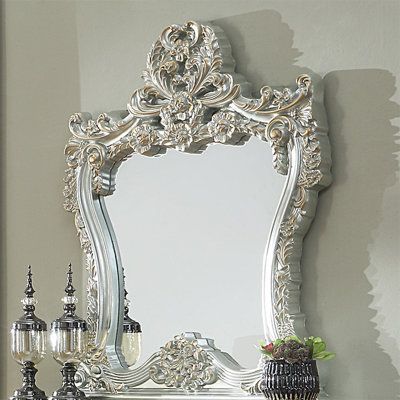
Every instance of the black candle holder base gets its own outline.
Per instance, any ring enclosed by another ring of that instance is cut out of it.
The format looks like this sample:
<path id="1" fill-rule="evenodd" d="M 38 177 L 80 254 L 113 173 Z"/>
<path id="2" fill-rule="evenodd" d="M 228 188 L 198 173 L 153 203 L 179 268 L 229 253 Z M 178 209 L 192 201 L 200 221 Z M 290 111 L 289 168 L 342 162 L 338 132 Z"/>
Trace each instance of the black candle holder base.
<path id="1" fill-rule="evenodd" d="M 47 397 L 44 391 L 43 391 L 37 387 L 35 381 L 35 377 L 37 370 L 32 362 L 25 362 L 23 368 L 20 370 L 23 375 L 23 387 L 15 391 L 13 395 L 8 399 L 13 400 L 47 400 Z"/>
<path id="2" fill-rule="evenodd" d="M 50 398 L 50 400 L 77 400 L 86 399 L 85 393 L 76 387 L 75 383 L 74 378 L 76 372 L 76 368 L 74 364 L 70 363 L 65 363 L 61 371 L 63 378 L 63 385 L 60 389 L 56 390 Z"/>

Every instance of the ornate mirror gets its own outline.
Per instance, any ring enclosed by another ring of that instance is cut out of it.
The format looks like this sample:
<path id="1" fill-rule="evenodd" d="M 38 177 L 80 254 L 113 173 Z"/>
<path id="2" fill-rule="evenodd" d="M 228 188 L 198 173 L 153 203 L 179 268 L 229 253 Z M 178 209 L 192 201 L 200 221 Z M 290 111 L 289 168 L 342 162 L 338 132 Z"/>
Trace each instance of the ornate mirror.
<path id="1" fill-rule="evenodd" d="M 249 83 L 235 71 L 228 41 L 219 27 L 191 22 L 181 25 L 173 25 L 165 29 L 151 47 L 143 74 L 144 86 L 134 92 L 125 112 L 102 113 L 94 120 L 90 114 L 76 113 L 70 119 L 71 138 L 66 147 L 67 165 L 64 194 L 66 211 L 72 211 L 87 264 L 87 318 L 91 331 L 90 350 L 77 375 L 82 388 L 94 394 L 119 396 L 125 393 L 136 398 L 179 397 L 195 392 L 197 396 L 238 398 L 257 393 L 261 371 L 255 346 L 259 339 L 271 340 L 290 334 L 305 335 L 305 318 L 300 309 L 301 270 L 300 265 L 303 239 L 314 216 L 319 191 L 330 184 L 330 153 L 320 88 L 306 75 L 299 76 L 293 88 L 262 87 L 259 98 L 252 98 Z M 122 351 L 125 289 L 132 300 L 131 316 L 140 321 L 143 329 L 142 357 L 133 365 L 126 360 Z"/>

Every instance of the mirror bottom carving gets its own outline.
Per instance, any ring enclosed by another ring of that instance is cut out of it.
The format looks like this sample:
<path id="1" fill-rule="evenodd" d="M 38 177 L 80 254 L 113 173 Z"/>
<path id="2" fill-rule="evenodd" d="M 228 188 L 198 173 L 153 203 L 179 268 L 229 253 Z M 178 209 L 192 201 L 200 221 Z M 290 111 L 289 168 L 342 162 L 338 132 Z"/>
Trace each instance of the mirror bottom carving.
<path id="1" fill-rule="evenodd" d="M 260 394 L 259 384 L 262 371 L 261 366 L 251 370 L 242 367 L 228 354 L 216 348 L 212 339 L 204 338 L 199 333 L 187 332 L 176 336 L 165 344 L 144 363 L 140 367 L 121 370 L 113 370 L 104 364 L 93 365 L 81 364 L 76 375 L 77 385 L 87 393 L 97 396 L 133 394 L 146 396 L 137 398 L 150 398 L 156 395 L 160 396 L 160 391 L 169 395 L 196 394 L 204 393 L 206 397 L 211 395 L 215 397 L 224 396 L 228 394 L 237 399 L 239 395 Z M 147 381 L 151 385 L 146 385 Z M 137 388 L 140 384 L 141 388 Z"/>

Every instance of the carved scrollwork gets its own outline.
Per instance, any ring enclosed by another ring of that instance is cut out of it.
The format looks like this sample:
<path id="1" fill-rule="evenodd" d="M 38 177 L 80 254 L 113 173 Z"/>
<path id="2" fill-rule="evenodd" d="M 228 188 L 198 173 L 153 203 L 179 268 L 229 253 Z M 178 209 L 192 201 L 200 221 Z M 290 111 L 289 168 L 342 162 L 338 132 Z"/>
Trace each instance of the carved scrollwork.
<path id="1" fill-rule="evenodd" d="M 150 368 L 150 378 L 155 382 L 159 384 L 164 384 L 168 387 L 180 388 L 189 392 L 201 390 L 205 385 L 209 385 L 217 381 L 217 376 L 216 370 L 208 356 L 206 351 L 199 346 L 196 340 L 188 340 L 182 334 L 167 343 L 160 350 L 159 356 L 160 356 L 159 362 Z"/>
<path id="2" fill-rule="evenodd" d="M 123 383 L 115 383 L 105 375 L 103 366 L 98 364 L 90 365 L 81 362 L 75 375 L 75 381 L 77 386 L 85 389 L 91 392 L 98 392 L 117 393 L 125 390 L 125 386 Z"/>
<path id="3" fill-rule="evenodd" d="M 270 144 L 273 152 L 273 165 L 277 172 L 286 175 L 288 171 L 289 164 L 288 151 L 288 143 L 290 139 L 291 135 L 295 133 L 294 123 L 292 119 L 285 116 L 277 116 L 271 120 L 266 129 L 265 133 L 266 137 Z"/>
<path id="4" fill-rule="evenodd" d="M 311 78 L 307 75 L 303 74 L 298 77 L 296 81 L 297 85 L 297 90 L 293 91 L 289 88 L 285 88 L 281 90 L 274 90 L 268 86 L 265 86 L 260 89 L 260 99 L 256 100 L 252 99 L 241 98 L 233 99 L 233 104 L 243 111 L 265 116 L 268 115 L 280 114 L 289 110 L 293 110 L 297 105 L 302 103 L 310 94 L 311 84 Z"/>
<path id="5" fill-rule="evenodd" d="M 158 116 L 161 112 L 164 116 L 161 121 L 162 125 L 168 129 L 174 124 L 186 120 L 201 122 L 205 107 L 220 107 L 230 102 L 240 94 L 240 86 L 234 83 L 231 75 L 222 72 L 223 61 L 222 54 L 217 37 L 210 27 L 191 21 L 181 26 L 175 24 L 167 28 L 153 45 L 147 60 L 147 68 L 143 73 L 145 87 L 136 91 L 133 95 L 128 110 L 136 117 Z"/>
<path id="6" fill-rule="evenodd" d="M 261 378 L 255 382 L 250 385 L 245 385 L 245 384 L 241 386 L 242 390 L 243 390 L 249 394 L 252 395 L 257 395 L 262 393 L 262 389 L 263 381 Z"/>

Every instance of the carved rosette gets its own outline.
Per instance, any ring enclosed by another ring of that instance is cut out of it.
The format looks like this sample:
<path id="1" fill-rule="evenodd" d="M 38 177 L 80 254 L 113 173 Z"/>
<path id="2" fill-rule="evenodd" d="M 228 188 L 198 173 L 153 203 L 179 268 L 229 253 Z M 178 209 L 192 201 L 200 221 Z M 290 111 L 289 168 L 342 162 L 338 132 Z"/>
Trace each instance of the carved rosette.
<path id="1" fill-rule="evenodd" d="M 101 114 L 94 120 L 90 114 L 78 113 L 70 117 L 69 126 L 72 136 L 65 149 L 67 164 L 64 193 L 64 206 L 66 210 L 75 213 L 75 223 L 85 256 L 88 274 L 87 297 L 87 316 L 93 349 L 86 360 L 87 365 L 107 365 L 104 348 L 96 348 L 95 340 L 99 319 L 99 287 L 107 282 L 100 283 L 93 244 L 89 237 L 76 194 L 81 190 L 78 175 L 83 166 L 91 168 L 91 190 L 96 194 L 105 196 L 113 193 L 116 170 L 121 162 L 131 156 L 154 156 L 164 153 L 169 149 L 200 154 L 211 144 L 241 145 L 253 136 L 269 143 L 273 154 L 273 166 L 279 174 L 287 175 L 290 168 L 290 150 L 295 143 L 300 144 L 300 170 L 293 195 L 281 221 L 275 253 L 276 263 L 269 267 L 274 275 L 272 288 L 274 325 L 269 335 L 273 338 L 295 333 L 294 320 L 288 305 L 298 302 L 298 291 L 290 289 L 299 285 L 297 267 L 301 253 L 302 239 L 314 212 L 315 202 L 310 207 L 310 197 L 329 183 L 329 164 L 322 167 L 321 130 L 313 116 L 313 100 L 311 80 L 307 75 L 298 76 L 296 88 L 276 90 L 266 86 L 262 88 L 258 99 L 248 99 L 241 94 L 241 86 L 234 83 L 235 74 L 229 61 L 224 67 L 222 48 L 226 51 L 227 45 L 219 45 L 225 38 L 218 38 L 211 27 L 191 21 L 183 25 L 173 25 L 165 29 L 153 45 L 148 55 L 146 68 L 143 74 L 144 86 L 134 92 L 125 112 L 118 114 Z M 155 382 L 186 390 L 198 390 L 214 379 L 212 366 L 205 352 L 181 337 L 177 337 L 161 349 L 161 362 L 151 368 L 151 377 Z M 100 381 L 92 377 L 93 382 Z"/>
<path id="2" fill-rule="evenodd" d="M 205 385 L 209 385 L 217 381 L 217 376 L 216 370 L 208 356 L 206 351 L 199 346 L 196 340 L 188 340 L 183 335 L 179 335 L 162 347 L 159 354 L 159 362 L 150 368 L 150 377 L 155 383 L 164 384 L 168 387 L 180 388 L 189 392 L 201 390 Z"/>

